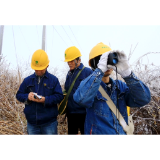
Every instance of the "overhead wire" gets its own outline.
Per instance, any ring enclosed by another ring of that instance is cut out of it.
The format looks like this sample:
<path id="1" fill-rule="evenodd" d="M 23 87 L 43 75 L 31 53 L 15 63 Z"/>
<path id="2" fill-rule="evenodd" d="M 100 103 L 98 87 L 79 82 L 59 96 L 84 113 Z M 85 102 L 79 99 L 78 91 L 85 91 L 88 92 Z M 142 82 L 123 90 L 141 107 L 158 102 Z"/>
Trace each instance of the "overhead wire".
<path id="1" fill-rule="evenodd" d="M 67 44 L 58 32 L 52 24 L 53 29 L 55 29 L 55 30 L 59 36 L 60 36 L 64 43 L 68 46 Z"/>
<path id="2" fill-rule="evenodd" d="M 30 52 L 31 52 L 31 50 L 25 38 L 19 25 L 18 26 L 23 38 L 24 38 L 26 44 Z"/>
<path id="3" fill-rule="evenodd" d="M 13 26 L 12 24 L 12 31 L 13 35 L 14 45 L 16 57 L 17 65 L 18 70 L 19 82 L 19 86 L 21 83 L 21 78 L 20 74 L 18 61 L 16 48 L 15 39 Z"/>
<path id="4" fill-rule="evenodd" d="M 12 24 L 12 30 L 14 43 L 15 52 L 16 56 L 16 61 L 17 59 L 17 55 L 16 48 L 15 39 L 13 26 Z M 17 60 L 17 64 L 18 66 L 18 62 Z"/>
<path id="5" fill-rule="evenodd" d="M 61 26 L 70 40 L 73 45 L 74 45 L 74 44 L 71 39 L 62 25 Z"/>
<path id="6" fill-rule="evenodd" d="M 19 25 L 19 29 L 21 33 L 23 38 L 24 38 L 25 42 L 26 43 L 28 48 L 29 48 L 29 52 L 30 52 L 28 59 L 28 62 L 30 62 L 32 52 L 31 49 L 28 44 L 26 40 L 24 35 L 23 34 L 21 29 Z"/>
<path id="7" fill-rule="evenodd" d="M 40 43 L 40 38 L 39 38 L 38 29 L 36 24 L 37 36 L 38 36 L 39 45 L 41 46 L 41 43 Z M 40 48 L 41 48 L 41 47 Z"/>
<path id="8" fill-rule="evenodd" d="M 73 32 L 70 26 L 69 27 L 74 37 L 81 49 L 83 51 L 81 46 L 80 45 Z"/>

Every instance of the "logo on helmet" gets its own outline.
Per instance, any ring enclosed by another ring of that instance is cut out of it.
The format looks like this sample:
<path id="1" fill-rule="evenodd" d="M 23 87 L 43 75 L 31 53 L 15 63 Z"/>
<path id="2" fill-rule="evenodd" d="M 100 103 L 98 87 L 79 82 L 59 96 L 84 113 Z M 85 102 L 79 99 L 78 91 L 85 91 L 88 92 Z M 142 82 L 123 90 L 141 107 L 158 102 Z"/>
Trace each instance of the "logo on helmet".
<path id="1" fill-rule="evenodd" d="M 66 58 L 66 53 L 65 56 Z"/>
<path id="2" fill-rule="evenodd" d="M 36 64 L 38 64 L 38 61 L 35 61 Z"/>
<path id="3" fill-rule="evenodd" d="M 110 48 L 108 47 L 101 47 L 104 48 Z"/>

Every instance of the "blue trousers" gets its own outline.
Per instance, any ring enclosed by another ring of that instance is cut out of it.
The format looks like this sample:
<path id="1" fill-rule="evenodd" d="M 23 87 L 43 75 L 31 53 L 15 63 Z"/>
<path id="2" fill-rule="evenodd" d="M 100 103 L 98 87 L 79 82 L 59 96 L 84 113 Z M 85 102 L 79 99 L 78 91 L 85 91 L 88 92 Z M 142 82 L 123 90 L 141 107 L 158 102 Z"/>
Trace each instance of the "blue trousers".
<path id="1" fill-rule="evenodd" d="M 41 135 L 39 134 L 46 135 L 56 135 L 57 133 L 57 126 L 58 122 L 57 121 L 53 121 L 55 122 L 51 122 L 43 125 L 32 125 L 27 122 L 27 131 L 29 135 Z"/>

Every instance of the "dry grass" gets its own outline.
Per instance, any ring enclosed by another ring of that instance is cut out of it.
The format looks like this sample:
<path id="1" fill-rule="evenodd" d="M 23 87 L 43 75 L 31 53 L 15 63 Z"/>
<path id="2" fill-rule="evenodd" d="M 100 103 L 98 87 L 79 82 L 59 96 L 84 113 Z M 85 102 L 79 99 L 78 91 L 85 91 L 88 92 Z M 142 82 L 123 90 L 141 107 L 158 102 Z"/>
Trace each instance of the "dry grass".
<path id="1" fill-rule="evenodd" d="M 26 74 L 21 68 L 21 72 L 17 72 L 14 70 L 10 69 L 8 64 L 6 64 L 4 60 L 0 63 L 0 134 L 3 135 L 18 135 L 27 134 L 27 122 L 25 116 L 23 112 L 25 105 L 16 100 L 16 95 L 18 88 L 19 90 L 19 85 L 20 85 L 23 79 L 22 76 L 24 77 L 27 75 Z M 64 122 L 64 116 L 58 116 L 58 134 L 67 134 L 67 123 L 66 119 Z M 55 69 L 51 71 L 55 73 L 56 76 L 57 72 L 57 69 Z M 26 67 L 22 69 L 26 69 L 24 70 L 27 71 L 27 68 Z M 29 69 L 28 73 L 31 73 Z"/>
<path id="2" fill-rule="evenodd" d="M 5 67 L 7 66 L 3 61 L 0 66 L 1 73 L 0 74 L 0 134 L 26 134 L 26 122 L 25 117 L 23 113 L 24 105 L 18 102 L 15 97 L 17 91 L 19 87 L 18 80 L 16 76 L 10 72 L 9 68 Z"/>
<path id="3" fill-rule="evenodd" d="M 58 134 L 61 135 L 67 135 L 68 133 L 67 119 L 66 117 L 65 119 L 65 115 L 58 115 L 57 119 L 58 123 Z"/>
<path id="4" fill-rule="evenodd" d="M 0 64 L 0 134 L 4 135 L 8 134 L 9 135 L 16 135 L 27 134 L 27 129 L 26 124 L 27 124 L 24 113 L 23 114 L 24 105 L 16 100 L 16 93 L 23 78 L 30 74 L 31 74 L 31 70 L 27 71 L 28 67 L 24 67 L 19 70 L 19 72 L 10 69 L 9 65 L 5 63 L 4 58 Z M 150 103 L 145 106 L 141 108 L 135 108 L 131 109 L 131 113 L 133 116 L 135 126 L 135 130 L 134 134 L 160 134 L 160 77 L 160 68 L 156 66 L 150 65 L 142 65 L 140 59 L 132 65 L 132 69 L 137 76 L 150 88 L 152 98 Z M 64 116 L 58 115 L 58 134 L 63 135 L 67 134 L 67 119 L 64 120 Z M 61 85 L 63 87 L 67 71 L 65 70 L 59 74 L 58 69 L 56 68 L 49 72 L 57 76 L 60 80 Z M 114 73 L 112 78 L 116 79 Z M 119 79 L 124 80 L 120 77 L 119 75 Z"/>
<path id="5" fill-rule="evenodd" d="M 146 105 L 141 108 L 135 108 L 131 109 L 131 113 L 133 116 L 134 123 L 135 127 L 135 131 L 134 134 L 160 134 L 160 66 L 156 66 L 153 64 L 142 64 L 142 59 L 150 54 L 155 55 L 153 54 L 157 54 L 159 52 L 154 53 L 152 52 L 148 52 L 142 56 L 132 65 L 132 69 L 134 72 L 138 77 L 140 79 L 149 87 L 151 94 L 151 99 L 150 103 Z"/>
<path id="6" fill-rule="evenodd" d="M 153 64 L 144 64 L 142 63 L 143 59 L 144 58 L 151 54 L 154 56 L 154 54 L 159 54 L 160 52 L 148 52 L 137 59 L 131 66 L 132 70 L 140 80 L 141 80 L 149 87 L 151 94 L 151 99 L 150 103 L 140 108 L 131 108 L 131 115 L 133 116 L 133 120 L 135 128 L 134 134 L 160 134 L 160 66 L 156 66 Z M 116 79 L 116 75 L 114 71 L 113 74 L 110 76 L 114 79 Z M 129 58 L 127 59 L 130 59 L 133 54 L 134 53 L 130 51 Z M 124 81 L 122 77 L 118 74 L 118 79 Z M 136 46 L 134 49 L 135 50 Z"/>

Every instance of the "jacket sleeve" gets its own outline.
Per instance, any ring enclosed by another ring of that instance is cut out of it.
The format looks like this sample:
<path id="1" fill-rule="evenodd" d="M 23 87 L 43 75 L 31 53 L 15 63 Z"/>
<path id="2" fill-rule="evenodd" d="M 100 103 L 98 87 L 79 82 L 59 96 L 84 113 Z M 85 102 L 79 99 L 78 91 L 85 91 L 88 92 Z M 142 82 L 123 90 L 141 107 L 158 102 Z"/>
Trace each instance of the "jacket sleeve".
<path id="1" fill-rule="evenodd" d="M 149 103 L 151 99 L 151 96 L 149 88 L 139 79 L 136 76 L 132 71 L 131 75 L 125 78 L 124 79 L 126 83 L 127 87 L 125 93 L 125 99 L 127 106 L 132 107 L 140 107 L 145 105 Z"/>
<path id="2" fill-rule="evenodd" d="M 151 97 L 150 94 L 149 88 L 141 81 L 135 76 L 133 72 L 132 73 L 129 77 L 124 78 L 126 82 L 126 84 L 121 82 L 123 84 L 123 88 L 126 104 L 131 107 L 140 107 L 145 105 L 150 102 Z M 91 75 L 84 80 L 82 81 L 77 90 L 73 96 L 74 100 L 75 101 L 81 105 L 88 108 L 92 107 L 93 102 L 99 88 L 101 81 L 102 78 L 104 74 L 101 70 L 97 68 Z"/>
<path id="3" fill-rule="evenodd" d="M 63 99 L 64 98 L 62 90 L 59 82 L 57 78 L 55 82 L 55 87 L 53 89 L 53 94 L 49 96 L 46 96 L 45 98 L 45 102 L 44 106 L 47 107 L 53 106 L 53 104 L 57 104 L 61 102 Z"/>
<path id="4" fill-rule="evenodd" d="M 94 72 L 81 82 L 78 88 L 74 94 L 73 97 L 74 101 L 80 105 L 88 108 L 92 107 L 92 105 L 94 101 L 94 99 L 97 94 L 97 92 L 99 88 L 101 81 L 102 78 L 104 74 L 101 70 L 97 68 Z"/>
<path id="5" fill-rule="evenodd" d="M 27 102 L 28 98 L 28 93 L 26 91 L 26 86 L 25 79 L 24 79 L 20 86 L 18 91 L 17 92 L 16 96 L 17 100 L 24 103 Z"/>

